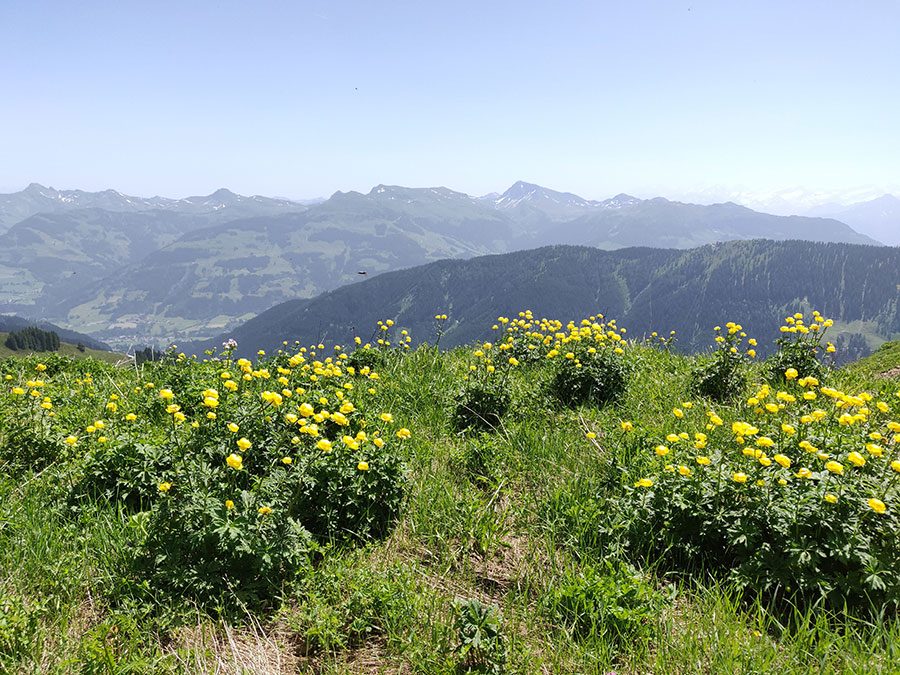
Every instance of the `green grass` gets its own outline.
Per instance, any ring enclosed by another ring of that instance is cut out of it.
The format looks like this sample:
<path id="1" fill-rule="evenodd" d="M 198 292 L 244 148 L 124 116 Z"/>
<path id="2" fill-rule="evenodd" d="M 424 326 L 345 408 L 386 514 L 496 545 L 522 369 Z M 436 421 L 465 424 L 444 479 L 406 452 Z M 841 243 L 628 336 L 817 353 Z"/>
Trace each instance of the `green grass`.
<path id="1" fill-rule="evenodd" d="M 128 579 L 128 543 L 139 525 L 114 503 L 99 501 L 75 513 L 66 499 L 78 470 L 60 460 L 35 473 L 3 463 L 0 480 L 0 671 L 53 673 L 364 672 L 460 673 L 456 599 L 476 599 L 499 610 L 508 656 L 505 672 L 520 673 L 810 673 L 895 673 L 900 662 L 900 624 L 895 617 L 867 622 L 808 609 L 777 616 L 760 604 L 743 600 L 732 587 L 701 575 L 676 578 L 646 563 L 633 583 L 661 600 L 660 609 L 641 614 L 638 637 L 624 640 L 613 631 L 598 599 L 611 602 L 621 584 L 600 591 L 585 580 L 603 579 L 602 562 L 613 557 L 596 534 L 610 477 L 606 469 L 612 456 L 633 466 L 642 460 L 625 454 L 616 442 L 620 420 L 633 420 L 649 431 L 666 429 L 674 408 L 687 398 L 692 359 L 646 348 L 633 352 L 634 369 L 624 401 L 598 409 L 559 410 L 541 395 L 549 374 L 544 366 L 525 366 L 511 382 L 513 406 L 498 431 L 477 435 L 454 433 L 449 413 L 470 356 L 463 349 L 441 354 L 423 348 L 382 366 L 382 407 L 415 433 L 408 447 L 408 490 L 402 518 L 388 538 L 356 548 L 336 545 L 268 610 L 217 618 L 196 608 L 185 597 L 167 597 Z M 836 373 L 833 386 L 856 383 L 900 361 L 896 343 L 865 362 Z M 102 393 L 127 390 L 137 382 L 135 370 L 117 370 L 96 363 L 95 376 Z M 561 599 L 579 596 L 591 588 L 582 618 L 567 613 Z"/>
<path id="2" fill-rule="evenodd" d="M 77 346 L 69 343 L 61 342 L 59 350 L 53 353 L 77 359 L 83 359 L 90 358 L 105 362 L 114 364 L 120 362 L 126 358 L 124 354 L 109 351 L 97 350 L 85 347 L 84 351 L 79 350 Z M 0 332 L 0 358 L 17 357 L 22 357 L 33 353 L 28 351 L 24 351 L 12 350 L 3 345 L 9 333 Z M 40 354 L 38 351 L 34 354 Z"/>

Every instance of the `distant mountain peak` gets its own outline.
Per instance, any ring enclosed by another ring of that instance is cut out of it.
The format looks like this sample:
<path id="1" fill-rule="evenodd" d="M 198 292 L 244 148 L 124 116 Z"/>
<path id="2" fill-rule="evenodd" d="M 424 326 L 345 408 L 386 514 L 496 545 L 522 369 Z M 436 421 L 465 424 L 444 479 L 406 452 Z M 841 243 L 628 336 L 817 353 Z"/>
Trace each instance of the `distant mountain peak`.
<path id="1" fill-rule="evenodd" d="M 513 208 L 523 203 L 529 203 L 533 204 L 540 203 L 566 208 L 589 208 L 595 204 L 572 193 L 560 192 L 521 180 L 515 183 L 500 196 L 494 200 L 495 207 L 503 209 Z"/>

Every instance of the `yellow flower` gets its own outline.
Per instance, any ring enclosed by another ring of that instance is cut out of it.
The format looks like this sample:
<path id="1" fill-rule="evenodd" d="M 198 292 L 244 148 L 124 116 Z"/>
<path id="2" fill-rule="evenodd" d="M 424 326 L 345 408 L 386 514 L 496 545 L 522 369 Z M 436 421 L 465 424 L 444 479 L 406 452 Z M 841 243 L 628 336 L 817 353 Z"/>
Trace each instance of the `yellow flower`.
<path id="1" fill-rule="evenodd" d="M 693 473 L 691 469 L 686 466 L 682 465 L 681 464 L 678 468 L 679 474 L 686 477 L 690 477 Z"/>
<path id="2" fill-rule="evenodd" d="M 826 493 L 823 498 L 826 502 L 833 504 L 837 502 L 839 498 L 835 495 L 831 493 Z"/>
<path id="3" fill-rule="evenodd" d="M 401 439 L 407 439 L 411 437 L 411 431 L 405 427 L 400 429 L 396 432 L 396 436 Z M 381 440 L 376 438 L 376 445 L 378 445 L 378 440 Z"/>
<path id="4" fill-rule="evenodd" d="M 666 456 L 670 452 L 669 448 L 663 445 L 658 445 L 655 449 L 656 455 L 662 457 Z"/>
<path id="5" fill-rule="evenodd" d="M 171 389 L 166 389 L 159 390 L 159 397 L 164 400 L 171 400 L 174 398 L 174 394 Z"/>
<path id="6" fill-rule="evenodd" d="M 231 453 L 226 459 L 226 463 L 232 468 L 236 470 L 242 470 L 242 457 L 235 453 Z"/>
<path id="7" fill-rule="evenodd" d="M 862 467 L 866 462 L 865 458 L 861 454 L 854 451 L 849 453 L 848 458 L 847 458 L 849 462 L 858 467 Z"/>
<path id="8" fill-rule="evenodd" d="M 586 438 L 591 439 L 591 440 L 596 439 L 597 435 L 596 433 L 591 431 L 586 433 Z"/>
<path id="9" fill-rule="evenodd" d="M 794 475 L 799 478 L 809 478 L 812 476 L 812 472 L 807 468 L 803 467 L 798 470 L 798 472 Z"/>
<path id="10" fill-rule="evenodd" d="M 381 413 L 379 417 L 383 421 L 388 423 L 393 422 L 393 417 L 391 413 Z"/>
<path id="11" fill-rule="evenodd" d="M 673 412 L 673 414 L 676 418 L 681 419 L 684 417 L 684 412 L 679 408 L 674 408 L 672 412 Z"/>
<path id="12" fill-rule="evenodd" d="M 245 451 L 251 448 L 253 444 L 245 437 L 241 437 L 236 443 L 236 444 L 240 450 Z"/>
<path id="13" fill-rule="evenodd" d="M 20 387 L 14 387 L 12 390 L 12 394 L 18 396 L 22 396 L 26 393 L 24 389 Z"/>
<path id="14" fill-rule="evenodd" d="M 883 514 L 887 509 L 886 505 L 880 500 L 876 498 L 871 498 L 867 500 L 868 506 L 874 511 L 879 514 Z"/>
<path id="15" fill-rule="evenodd" d="M 66 445 L 72 446 L 76 445 L 77 441 L 76 437 L 72 435 L 70 435 L 66 437 L 64 441 Z"/>
<path id="16" fill-rule="evenodd" d="M 158 490 L 163 493 L 167 492 L 171 489 L 172 485 L 170 482 L 161 482 L 158 486 Z"/>
<path id="17" fill-rule="evenodd" d="M 798 371 L 794 368 L 788 368 L 784 374 L 786 380 L 792 380 L 798 377 Z"/>
<path id="18" fill-rule="evenodd" d="M 313 406 L 305 402 L 299 406 L 299 411 L 302 416 L 307 418 L 312 416 L 315 412 Z"/>
<path id="19" fill-rule="evenodd" d="M 234 508 L 234 503 L 232 500 L 228 499 L 229 500 L 225 500 L 225 506 L 227 510 L 230 510 Z"/>
<path id="20" fill-rule="evenodd" d="M 786 456 L 782 454 L 774 454 L 774 460 L 781 466 L 788 469 L 791 465 L 791 459 Z"/>
<path id="21" fill-rule="evenodd" d="M 214 408 L 218 407 L 219 403 L 218 399 L 213 397 L 208 396 L 203 399 L 203 405 L 210 408 Z"/>
<path id="22" fill-rule="evenodd" d="M 361 471 L 368 471 L 369 469 L 369 464 L 365 461 L 360 461 L 357 466 L 358 470 Z"/>
<path id="23" fill-rule="evenodd" d="M 739 483 L 746 483 L 748 478 L 747 474 L 741 472 L 737 472 L 732 474 L 732 481 Z"/>
<path id="24" fill-rule="evenodd" d="M 263 516 L 270 514 L 272 512 L 272 508 L 268 506 L 263 506 L 258 509 L 258 513 Z"/>
<path id="25" fill-rule="evenodd" d="M 137 415 L 134 413 L 128 413 L 125 417 L 126 422 L 127 421 L 134 421 L 137 419 Z"/>
<path id="26" fill-rule="evenodd" d="M 843 474 L 844 469 L 843 465 L 835 461 L 831 460 L 831 461 L 826 462 L 825 467 L 829 472 L 840 475 Z"/>
<path id="27" fill-rule="evenodd" d="M 286 465 L 290 465 L 292 462 L 292 458 L 287 456 L 282 458 L 282 463 Z"/>
<path id="28" fill-rule="evenodd" d="M 654 484 L 652 479 L 647 478 L 641 478 L 635 483 L 635 487 L 650 487 Z"/>
<path id="29" fill-rule="evenodd" d="M 699 465 L 703 466 L 706 466 L 711 464 L 711 459 L 707 456 L 698 456 L 696 457 L 696 461 Z"/>
<path id="30" fill-rule="evenodd" d="M 326 439 L 322 439 L 317 442 L 316 447 L 320 450 L 324 452 L 329 452 L 333 449 L 332 443 Z"/>
<path id="31" fill-rule="evenodd" d="M 621 421 L 620 424 L 620 428 L 624 431 L 626 432 L 631 431 L 634 429 L 633 423 L 629 421 Z"/>
<path id="32" fill-rule="evenodd" d="M 900 473 L 900 460 L 893 460 L 890 465 L 893 470 L 898 473 Z"/>
<path id="33" fill-rule="evenodd" d="M 237 433 L 239 430 L 239 425 L 233 422 L 229 422 L 226 426 L 226 427 L 229 431 L 233 433 Z"/>

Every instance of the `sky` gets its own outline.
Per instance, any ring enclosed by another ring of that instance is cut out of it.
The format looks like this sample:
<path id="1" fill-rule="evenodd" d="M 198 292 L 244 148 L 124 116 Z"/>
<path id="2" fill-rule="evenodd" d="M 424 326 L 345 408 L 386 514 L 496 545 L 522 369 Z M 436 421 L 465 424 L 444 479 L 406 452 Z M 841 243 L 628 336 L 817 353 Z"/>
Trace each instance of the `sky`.
<path id="1" fill-rule="evenodd" d="M 729 190 L 769 191 L 798 186 L 815 191 L 890 190 L 900 183 L 900 0 L 845 2 L 792 0 L 628 1 L 343 1 L 339 0 L 142 2 L 0 1 L 0 192 L 18 191 L 32 181 L 62 189 L 113 189 L 136 195 L 188 196 L 227 187 L 239 193 L 308 198 L 383 184 L 448 187 L 475 195 L 502 190 L 520 179 L 598 199 L 618 194 L 679 196 Z"/>

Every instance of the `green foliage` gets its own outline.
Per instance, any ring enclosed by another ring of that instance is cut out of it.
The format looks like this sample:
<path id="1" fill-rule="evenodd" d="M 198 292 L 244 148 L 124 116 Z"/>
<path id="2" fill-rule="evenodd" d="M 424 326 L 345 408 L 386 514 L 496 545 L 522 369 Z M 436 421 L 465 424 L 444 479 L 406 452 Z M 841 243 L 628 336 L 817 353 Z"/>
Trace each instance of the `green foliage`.
<path id="1" fill-rule="evenodd" d="M 60 346 L 60 340 L 58 334 L 52 331 L 45 331 L 33 326 L 29 326 L 20 330 L 10 332 L 5 340 L 4 345 L 8 348 L 15 351 L 23 351 L 48 352 L 57 351 Z"/>
<path id="2" fill-rule="evenodd" d="M 8 663 L 6 659 L 17 660 L 33 647 L 37 638 L 39 622 L 41 615 L 45 609 L 40 601 L 26 602 L 19 594 L 10 592 L 5 588 L 0 594 L 0 669 L 5 670 L 4 666 Z"/>
<path id="3" fill-rule="evenodd" d="M 456 395 L 453 417 L 453 425 L 457 432 L 470 429 L 477 430 L 488 430 L 498 428 L 511 403 L 511 393 L 504 383 L 497 380 L 488 380 L 472 383 Z"/>
<path id="4" fill-rule="evenodd" d="M 646 579 L 627 563 L 609 559 L 596 563 L 587 562 L 578 569 L 567 568 L 562 574 L 553 578 L 542 600 L 543 609 L 554 623 L 565 627 L 578 640 L 600 640 L 610 642 L 620 647 L 646 641 L 654 636 L 660 613 L 665 604 L 665 596 Z"/>
<path id="5" fill-rule="evenodd" d="M 744 369 L 745 356 L 741 346 L 745 336 L 740 325 L 728 322 L 725 333 L 716 336 L 717 348 L 709 359 L 695 367 L 691 375 L 691 391 L 696 395 L 720 402 L 736 398 L 747 385 L 747 376 Z M 716 333 L 721 333 L 721 329 L 717 327 Z M 751 345 L 750 353 L 755 355 Z"/>
<path id="6" fill-rule="evenodd" d="M 458 655 L 458 672 L 467 673 L 485 673 L 498 674 L 506 672 L 507 652 L 507 640 L 502 629 L 502 618 L 497 607 L 483 603 L 476 599 L 459 598 L 454 602 L 455 616 L 455 628 L 458 642 L 455 649 Z"/>
<path id="7" fill-rule="evenodd" d="M 626 388 L 629 369 L 626 360 L 611 349 L 601 349 L 591 353 L 586 350 L 580 350 L 571 358 L 565 358 L 559 363 L 550 385 L 550 391 L 557 401 L 568 407 L 574 407 L 584 404 L 599 406 L 616 401 L 622 397 Z"/>
<path id="8" fill-rule="evenodd" d="M 797 313 L 787 319 L 781 330 L 781 336 L 775 340 L 779 350 L 766 361 L 770 382 L 785 382 L 785 373 L 790 369 L 796 371 L 795 377 L 814 377 L 820 380 L 826 375 L 826 369 L 819 359 L 820 353 L 825 349 L 834 349 L 831 345 L 823 349 L 822 343 L 824 336 L 831 324 L 830 320 L 819 321 L 818 312 L 814 315 L 812 324 L 808 327 L 803 324 L 803 313 Z"/>

